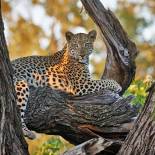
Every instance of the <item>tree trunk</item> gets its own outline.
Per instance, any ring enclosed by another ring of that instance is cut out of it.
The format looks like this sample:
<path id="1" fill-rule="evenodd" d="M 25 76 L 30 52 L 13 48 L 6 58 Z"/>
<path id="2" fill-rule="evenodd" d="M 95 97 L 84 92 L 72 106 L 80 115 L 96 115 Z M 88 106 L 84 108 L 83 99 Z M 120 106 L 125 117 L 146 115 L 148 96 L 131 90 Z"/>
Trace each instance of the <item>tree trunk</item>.
<path id="1" fill-rule="evenodd" d="M 22 133 L 20 120 L 19 118 L 19 114 L 17 117 L 16 103 L 15 96 L 15 92 L 12 80 L 12 69 L 8 54 L 8 52 L 4 35 L 4 28 L 1 13 L 1 9 L 0 10 L 0 155 L 28 155 L 28 152 L 27 145 Z M 1 5 L 0 3 L 0 9 Z"/>
<path id="2" fill-rule="evenodd" d="M 145 103 L 145 105 L 141 113 L 137 119 L 135 123 L 134 127 L 131 131 L 127 137 L 127 138 L 123 144 L 118 154 L 119 155 L 155 155 L 155 82 L 150 89 L 149 92 L 150 92 Z"/>

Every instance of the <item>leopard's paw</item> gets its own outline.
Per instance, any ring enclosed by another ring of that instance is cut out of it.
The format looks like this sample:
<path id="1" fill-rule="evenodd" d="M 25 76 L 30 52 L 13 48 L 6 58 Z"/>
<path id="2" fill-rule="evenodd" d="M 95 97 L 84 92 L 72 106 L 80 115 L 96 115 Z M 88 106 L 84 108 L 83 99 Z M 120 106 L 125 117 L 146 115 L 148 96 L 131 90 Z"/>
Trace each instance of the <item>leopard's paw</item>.
<path id="1" fill-rule="evenodd" d="M 122 90 L 122 86 L 121 88 L 120 84 L 118 84 L 115 80 L 111 80 L 111 85 L 110 86 L 112 91 L 113 91 L 117 93 L 121 92 Z"/>
<path id="2" fill-rule="evenodd" d="M 116 88 L 115 92 L 119 92 L 118 93 L 122 91 L 122 87 L 118 84 L 118 86 Z"/>

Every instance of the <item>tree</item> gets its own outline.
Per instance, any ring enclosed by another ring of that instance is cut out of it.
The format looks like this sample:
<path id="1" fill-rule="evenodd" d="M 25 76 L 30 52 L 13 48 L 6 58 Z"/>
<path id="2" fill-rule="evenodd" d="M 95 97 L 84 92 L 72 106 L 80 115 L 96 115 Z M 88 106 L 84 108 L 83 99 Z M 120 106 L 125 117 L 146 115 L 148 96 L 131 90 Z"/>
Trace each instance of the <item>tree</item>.
<path id="1" fill-rule="evenodd" d="M 63 92 L 46 87 L 37 89 L 31 88 L 32 93 L 31 93 L 26 115 L 26 123 L 29 128 L 38 132 L 50 134 L 59 134 L 71 142 L 71 143 L 78 144 L 85 142 L 83 145 L 78 146 L 69 153 L 64 154 L 76 154 L 76 149 L 84 154 L 84 153 L 95 154 L 103 150 L 103 154 L 116 154 L 120 150 L 119 154 L 124 154 L 125 151 L 130 154 L 139 152 L 139 148 L 145 148 L 145 143 L 140 143 L 143 145 L 139 145 L 138 150 L 125 146 L 131 146 L 130 143 L 136 147 L 137 142 L 139 142 L 139 138 L 135 140 L 136 134 L 139 133 L 140 139 L 143 134 L 141 134 L 141 128 L 145 132 L 151 123 L 151 127 L 150 129 L 151 133 L 149 137 L 146 136 L 148 140 L 147 147 L 143 152 L 143 154 L 148 153 L 154 153 L 154 109 L 153 105 L 154 101 L 154 84 L 150 90 L 150 94 L 148 98 L 147 103 L 143 110 L 143 111 L 135 124 L 134 129 L 129 135 L 123 145 L 122 142 L 126 137 L 133 125 L 133 121 L 132 119 L 138 112 L 136 107 L 130 105 L 130 102 L 134 96 L 122 97 L 118 96 L 123 94 L 130 84 L 135 75 L 135 59 L 138 52 L 134 43 L 130 40 L 117 19 L 111 11 L 104 8 L 99 0 L 81 0 L 83 5 L 88 13 L 100 29 L 107 48 L 107 56 L 105 70 L 102 78 L 111 78 L 120 83 L 123 89 L 120 95 L 107 90 L 80 97 L 73 97 Z M 12 70 L 8 55 L 3 30 L 1 29 L 0 38 L 0 58 L 1 68 L 0 81 L 1 91 L 1 112 L 0 116 L 1 122 L 1 132 L 0 151 L 4 154 L 28 154 L 27 147 L 22 136 L 21 127 L 17 115 L 15 101 L 15 94 L 12 81 Z M 141 121 L 142 123 L 139 128 L 137 124 Z M 7 149 L 8 143 L 10 144 L 8 150 Z M 1 25 L 3 25 L 2 18 L 1 19 Z M 150 111 L 149 116 L 146 111 Z M 10 110 L 5 111 L 6 107 Z M 133 137 L 133 141 L 129 139 Z M 95 137 L 95 139 L 90 140 L 90 139 Z M 142 119 L 143 117 L 148 119 Z M 144 123 L 146 124 L 144 129 Z M 120 149 L 121 145 L 122 145 L 122 149 Z M 19 146 L 23 146 L 20 149 Z M 135 132 L 137 128 L 139 129 Z M 8 131 L 7 129 L 12 129 Z"/>
<path id="2" fill-rule="evenodd" d="M 26 155 L 28 154 L 28 150 L 27 145 L 22 133 L 20 120 L 18 115 L 17 117 L 16 101 L 15 99 L 16 97 L 13 83 L 12 76 L 13 74 L 8 52 L 4 35 L 4 28 L 1 13 L 0 11 L 0 154 L 3 155 Z M 0 9 L 1 7 L 1 2 L 0 4 Z"/>

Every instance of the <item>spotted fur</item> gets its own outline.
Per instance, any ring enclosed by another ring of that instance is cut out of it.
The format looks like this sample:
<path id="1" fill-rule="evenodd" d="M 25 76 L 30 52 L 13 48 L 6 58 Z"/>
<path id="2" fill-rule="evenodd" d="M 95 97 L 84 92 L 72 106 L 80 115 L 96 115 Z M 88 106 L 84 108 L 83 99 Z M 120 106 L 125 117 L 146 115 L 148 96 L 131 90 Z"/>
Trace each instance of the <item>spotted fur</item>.
<path id="1" fill-rule="evenodd" d="M 53 56 L 33 56 L 21 58 L 12 61 L 14 72 L 14 84 L 16 89 L 17 97 L 17 103 L 20 109 L 21 113 L 21 118 L 23 129 L 24 135 L 32 139 L 36 136 L 32 132 L 28 130 L 24 122 L 24 112 L 26 108 L 29 96 L 29 87 L 31 86 L 38 87 L 49 86 L 55 89 L 59 89 L 63 91 L 67 92 L 73 95 L 83 95 L 99 91 L 102 89 L 109 89 L 117 92 L 121 91 L 120 85 L 115 81 L 110 79 L 102 80 L 93 80 L 90 75 L 88 68 L 89 55 L 93 52 L 93 44 L 95 40 L 96 36 L 96 31 L 92 30 L 88 34 L 82 33 L 74 34 L 70 32 L 66 32 L 66 38 L 67 42 L 64 48 Z"/>

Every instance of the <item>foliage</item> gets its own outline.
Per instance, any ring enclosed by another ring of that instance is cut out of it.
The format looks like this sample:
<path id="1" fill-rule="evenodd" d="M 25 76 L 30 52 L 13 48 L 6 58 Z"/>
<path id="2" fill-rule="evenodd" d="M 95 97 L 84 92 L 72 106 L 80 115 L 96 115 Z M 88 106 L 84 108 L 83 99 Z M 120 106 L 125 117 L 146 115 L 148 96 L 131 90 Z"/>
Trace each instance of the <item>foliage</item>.
<path id="1" fill-rule="evenodd" d="M 56 155 L 60 154 L 60 149 L 63 145 L 63 144 L 60 140 L 59 138 L 52 138 L 50 139 L 44 143 L 41 147 L 37 152 L 36 155 Z"/>
<path id="2" fill-rule="evenodd" d="M 147 94 L 148 95 L 147 91 L 148 89 L 151 85 L 153 81 L 152 77 L 149 75 L 143 80 L 137 80 L 133 81 L 133 82 L 125 93 L 124 96 L 134 95 L 136 97 L 132 100 L 132 104 L 137 105 L 135 104 L 139 104 L 144 105 Z"/>
<path id="3" fill-rule="evenodd" d="M 38 134 L 39 137 L 35 140 L 31 141 L 32 140 L 27 140 L 27 141 L 29 145 L 30 146 L 29 151 L 31 155 L 57 155 L 61 154 L 70 148 L 74 146 L 73 145 L 69 143 L 59 136 L 54 136 L 42 135 Z"/>

